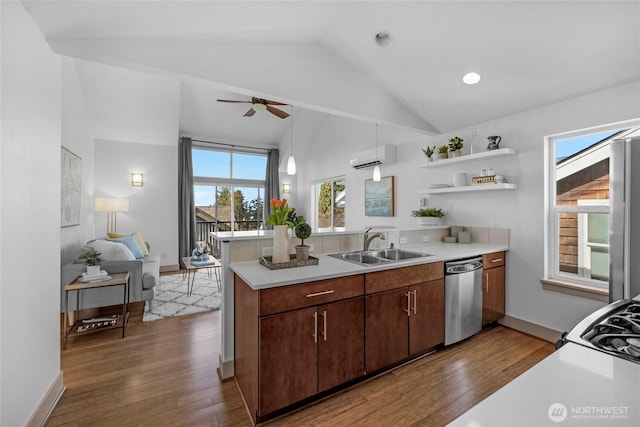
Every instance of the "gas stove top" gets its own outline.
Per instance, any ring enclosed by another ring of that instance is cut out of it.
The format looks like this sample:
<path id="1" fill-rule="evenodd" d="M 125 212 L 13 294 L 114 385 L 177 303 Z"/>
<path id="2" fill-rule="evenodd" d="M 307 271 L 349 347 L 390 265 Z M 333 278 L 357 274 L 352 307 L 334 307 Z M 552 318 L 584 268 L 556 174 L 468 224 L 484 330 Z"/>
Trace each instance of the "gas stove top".
<path id="1" fill-rule="evenodd" d="M 569 341 L 599 350 L 612 355 L 640 364 L 640 301 L 630 300 L 621 300 L 610 304 L 597 311 L 583 320 L 566 336 L 565 341 Z"/>

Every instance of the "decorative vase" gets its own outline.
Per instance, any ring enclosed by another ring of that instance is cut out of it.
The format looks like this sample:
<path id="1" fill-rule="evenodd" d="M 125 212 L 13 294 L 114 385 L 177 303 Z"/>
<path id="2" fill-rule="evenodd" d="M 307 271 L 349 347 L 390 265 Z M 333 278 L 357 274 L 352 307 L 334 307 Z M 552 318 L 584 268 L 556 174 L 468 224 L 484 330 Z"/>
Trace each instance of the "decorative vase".
<path id="1" fill-rule="evenodd" d="M 295 245 L 296 253 L 296 260 L 299 261 L 307 261 L 309 257 L 309 253 L 310 247 L 307 245 L 297 245 L 296 247 Z"/>
<path id="2" fill-rule="evenodd" d="M 290 261 L 288 246 L 288 235 L 289 225 L 274 225 L 273 251 L 272 258 L 272 263 L 285 263 Z"/>

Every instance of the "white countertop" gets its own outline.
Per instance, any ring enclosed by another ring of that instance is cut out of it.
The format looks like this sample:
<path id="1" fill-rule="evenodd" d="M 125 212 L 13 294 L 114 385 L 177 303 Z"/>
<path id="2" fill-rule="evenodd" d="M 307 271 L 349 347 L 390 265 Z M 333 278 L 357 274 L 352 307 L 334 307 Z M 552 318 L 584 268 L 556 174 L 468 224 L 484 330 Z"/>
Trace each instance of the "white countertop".
<path id="1" fill-rule="evenodd" d="M 411 259 L 380 265 L 363 266 L 324 255 L 313 255 L 320 259 L 318 265 L 275 270 L 270 270 L 262 265 L 257 261 L 231 263 L 230 268 L 248 284 L 253 290 L 265 289 L 274 287 L 364 273 L 414 265 L 472 257 L 488 253 L 509 250 L 506 246 L 482 244 L 477 243 L 463 244 L 429 243 L 421 245 L 401 246 L 405 249 L 434 255 L 429 257 Z"/>
<path id="2" fill-rule="evenodd" d="M 449 424 L 452 427 L 491 427 L 594 426 L 611 427 L 636 426 L 640 425 L 640 365 L 608 354 L 573 343 L 568 343 Z M 565 420 L 560 419 L 562 414 L 566 416 Z M 559 417 L 552 420 L 554 414 Z"/>

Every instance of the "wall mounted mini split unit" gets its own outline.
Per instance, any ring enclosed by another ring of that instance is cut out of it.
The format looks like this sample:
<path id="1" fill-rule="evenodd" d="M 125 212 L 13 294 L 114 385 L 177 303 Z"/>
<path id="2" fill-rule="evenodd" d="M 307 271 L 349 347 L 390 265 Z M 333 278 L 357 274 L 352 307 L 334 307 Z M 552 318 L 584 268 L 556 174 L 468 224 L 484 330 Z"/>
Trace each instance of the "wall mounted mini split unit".
<path id="1" fill-rule="evenodd" d="M 396 161 L 396 145 L 385 144 L 378 147 L 367 150 L 353 155 L 350 161 L 350 166 L 356 169 L 362 169 L 374 167 L 375 165 L 391 164 Z"/>

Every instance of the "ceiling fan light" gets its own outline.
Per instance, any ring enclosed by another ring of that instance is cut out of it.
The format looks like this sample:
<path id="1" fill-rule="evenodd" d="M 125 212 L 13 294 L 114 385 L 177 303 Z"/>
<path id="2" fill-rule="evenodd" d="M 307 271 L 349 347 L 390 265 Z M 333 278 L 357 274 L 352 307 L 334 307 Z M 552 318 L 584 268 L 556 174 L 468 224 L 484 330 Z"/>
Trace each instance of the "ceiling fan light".
<path id="1" fill-rule="evenodd" d="M 380 168 L 377 164 L 374 168 L 373 173 L 373 181 L 380 181 L 381 179 L 381 173 Z"/>
<path id="2" fill-rule="evenodd" d="M 260 111 L 258 112 L 264 111 L 268 108 L 267 107 L 265 104 L 259 103 L 254 103 L 253 102 L 252 107 L 255 111 Z"/>
<path id="3" fill-rule="evenodd" d="M 295 175 L 296 173 L 296 167 L 295 160 L 293 155 L 289 156 L 287 164 L 287 171 L 288 175 Z"/>
<path id="4" fill-rule="evenodd" d="M 465 74 L 462 79 L 465 84 L 472 85 L 477 83 L 481 80 L 481 76 L 477 73 L 473 72 L 468 72 L 470 73 Z"/>

